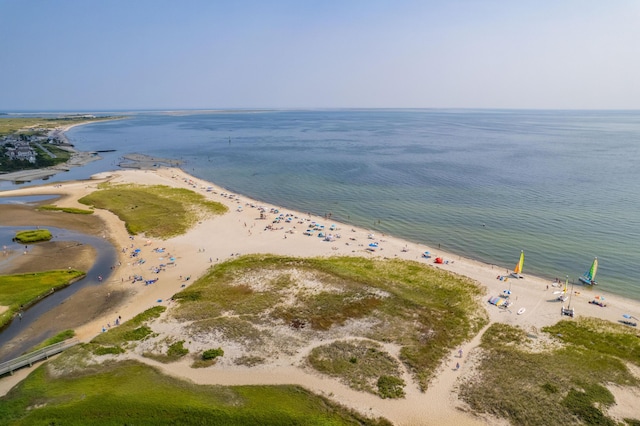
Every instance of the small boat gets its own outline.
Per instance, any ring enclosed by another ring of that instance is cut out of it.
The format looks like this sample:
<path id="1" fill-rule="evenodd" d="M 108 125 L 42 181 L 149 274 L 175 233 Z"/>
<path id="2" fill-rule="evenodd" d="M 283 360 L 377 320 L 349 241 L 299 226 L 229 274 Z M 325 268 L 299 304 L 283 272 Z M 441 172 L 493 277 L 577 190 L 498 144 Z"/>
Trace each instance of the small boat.
<path id="1" fill-rule="evenodd" d="M 514 266 L 514 271 L 510 275 L 515 278 L 524 278 L 521 274 L 523 269 L 524 261 L 524 252 L 522 249 L 519 260 L 515 267 Z"/>
<path id="2" fill-rule="evenodd" d="M 526 310 L 527 309 L 523 307 L 521 308 L 517 311 L 518 316 L 519 315 L 522 315 Z"/>
<path id="3" fill-rule="evenodd" d="M 574 309 L 569 307 L 565 308 L 563 304 L 561 311 L 561 313 L 564 317 L 565 315 L 567 316 L 574 317 L 575 315 Z"/>
<path id="4" fill-rule="evenodd" d="M 571 292 L 569 295 L 569 302 L 566 308 L 565 307 L 563 303 L 561 310 L 561 315 L 564 316 L 569 316 L 573 318 L 575 316 L 575 312 L 574 308 L 571 307 L 571 295 L 573 292 L 573 282 L 572 285 Z M 565 288 L 566 288 L 566 284 L 568 281 L 568 275 L 566 278 L 565 284 Z"/>
<path id="5" fill-rule="evenodd" d="M 559 294 L 557 298 L 558 301 L 565 302 L 568 298 L 567 291 L 568 281 L 568 277 L 567 275 L 563 289 Z M 557 293 L 559 292 L 554 292 L 554 294 Z"/>
<path id="6" fill-rule="evenodd" d="M 598 261 L 597 256 L 592 263 L 591 267 L 590 268 L 583 276 L 579 277 L 580 282 L 581 282 L 588 285 L 597 285 L 597 283 L 595 279 L 598 267 Z"/>

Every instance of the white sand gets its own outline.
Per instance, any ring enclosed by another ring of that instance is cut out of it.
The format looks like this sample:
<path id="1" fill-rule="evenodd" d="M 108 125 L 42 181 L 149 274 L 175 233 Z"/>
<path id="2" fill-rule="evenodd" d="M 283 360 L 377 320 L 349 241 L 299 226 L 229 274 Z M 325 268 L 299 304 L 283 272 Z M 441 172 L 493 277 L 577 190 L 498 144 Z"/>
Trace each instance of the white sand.
<path id="1" fill-rule="evenodd" d="M 491 322 L 502 322 L 519 326 L 536 335 L 541 327 L 560 321 L 560 302 L 556 301 L 551 282 L 525 274 L 525 279 L 511 279 L 512 305 L 507 311 L 487 304 L 488 296 L 499 296 L 509 284 L 495 278 L 506 273 L 505 268 L 481 263 L 426 246 L 383 235 L 376 235 L 373 240 L 368 238 L 370 231 L 236 196 L 213 184 L 193 177 L 178 169 L 163 168 L 149 171 L 137 170 L 119 171 L 97 175 L 90 180 L 6 191 L 0 194 L 6 196 L 48 194 L 63 194 L 58 206 L 84 207 L 75 200 L 96 189 L 97 183 L 107 180 L 116 183 L 159 184 L 191 189 L 228 206 L 230 210 L 227 214 L 202 221 L 184 235 L 164 241 L 138 237 L 131 241 L 122 222 L 110 212 L 99 210 L 95 212 L 107 223 L 108 235 L 119 251 L 134 244 L 142 249 L 141 257 L 148 259 L 146 266 L 136 265 L 127 253 L 121 253 L 121 265 L 106 283 L 115 290 L 135 286 L 136 291 L 117 312 L 86 324 L 76 331 L 80 339 L 88 341 L 119 315 L 125 320 L 158 303 L 167 304 L 170 297 L 203 274 L 213 263 L 225 261 L 239 254 L 260 253 L 299 256 L 322 256 L 351 255 L 411 259 L 472 278 L 488 289 L 480 301 L 486 306 Z M 156 366 L 169 374 L 190 379 L 196 383 L 243 384 L 297 383 L 367 414 L 384 416 L 399 425 L 438 424 L 444 425 L 503 424 L 500 420 L 479 418 L 458 409 L 464 405 L 456 398 L 457 379 L 471 373 L 472 362 L 470 356 L 479 343 L 479 335 L 464 345 L 462 359 L 454 352 L 444 361 L 427 392 L 423 393 L 409 379 L 404 400 L 382 400 L 375 396 L 354 391 L 336 381 L 303 370 L 295 365 L 295 359 L 280 360 L 277 365 L 254 367 L 230 367 L 226 369 L 192 369 L 185 363 L 159 364 L 145 358 L 139 360 Z M 575 287 L 581 294 L 574 294 L 571 305 L 578 315 L 599 317 L 615 322 L 625 313 L 638 316 L 640 312 L 640 302 L 607 294 L 598 289 Z M 328 227 L 335 222 L 339 229 L 328 233 L 340 234 L 341 238 L 329 243 L 317 237 L 303 235 L 307 224 L 290 223 L 271 224 L 275 214 L 269 214 L 267 219 L 261 219 L 258 209 L 249 205 L 278 208 L 280 213 L 291 213 L 299 218 L 314 220 Z M 161 273 L 157 283 L 146 286 L 142 283 L 131 284 L 127 277 L 149 271 L 147 266 L 166 262 L 169 253 L 176 258 L 174 266 Z M 0 395 L 5 394 L 23 375 L 0 379 Z M 587 303 L 596 294 L 606 296 L 607 308 Z M 372 253 L 366 249 L 371 241 L 379 242 L 379 249 Z M 443 257 L 449 264 L 435 265 L 432 260 L 437 256 Z M 155 247 L 165 247 L 165 254 L 151 252 Z M 430 251 L 433 259 L 422 259 L 423 251 Z M 272 225 L 279 230 L 265 230 L 266 225 Z M 455 362 L 461 362 L 461 369 L 455 370 Z M 525 307 L 525 312 L 519 316 L 516 312 Z M 183 280 L 190 275 L 190 281 Z"/>

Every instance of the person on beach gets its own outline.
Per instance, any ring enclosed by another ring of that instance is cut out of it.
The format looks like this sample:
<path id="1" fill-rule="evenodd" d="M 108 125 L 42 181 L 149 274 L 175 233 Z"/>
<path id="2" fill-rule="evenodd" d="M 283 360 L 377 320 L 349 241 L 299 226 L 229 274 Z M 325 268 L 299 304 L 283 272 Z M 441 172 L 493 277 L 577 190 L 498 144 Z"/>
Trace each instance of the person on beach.
<path id="1" fill-rule="evenodd" d="M 459 362 L 457 362 L 456 365 L 456 370 L 459 370 L 460 366 Z"/>

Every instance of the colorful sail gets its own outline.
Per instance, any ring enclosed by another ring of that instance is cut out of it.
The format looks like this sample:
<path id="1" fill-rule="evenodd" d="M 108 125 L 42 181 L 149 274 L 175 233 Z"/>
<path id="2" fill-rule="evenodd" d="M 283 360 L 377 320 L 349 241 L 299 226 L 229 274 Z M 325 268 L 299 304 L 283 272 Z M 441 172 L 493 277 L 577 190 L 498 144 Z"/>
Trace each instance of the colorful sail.
<path id="1" fill-rule="evenodd" d="M 517 274 L 518 274 L 522 273 L 523 269 L 524 261 L 524 253 L 522 250 L 521 253 L 520 258 L 514 269 L 514 273 Z"/>
<path id="2" fill-rule="evenodd" d="M 596 257 L 593 262 L 590 269 L 585 275 L 589 280 L 595 280 L 596 275 L 598 266 L 598 262 L 597 257 Z"/>
<path id="3" fill-rule="evenodd" d="M 582 282 L 589 285 L 593 285 L 597 284 L 596 280 L 595 279 L 597 273 L 598 265 L 598 260 L 596 256 L 589 270 L 582 276 L 578 279 Z"/>

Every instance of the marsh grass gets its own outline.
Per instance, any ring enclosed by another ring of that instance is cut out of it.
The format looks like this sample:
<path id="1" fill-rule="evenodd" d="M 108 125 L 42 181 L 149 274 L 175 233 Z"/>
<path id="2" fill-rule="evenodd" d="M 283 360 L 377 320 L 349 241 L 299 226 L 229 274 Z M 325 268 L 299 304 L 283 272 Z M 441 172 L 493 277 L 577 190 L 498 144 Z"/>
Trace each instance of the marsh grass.
<path id="1" fill-rule="evenodd" d="M 228 209 L 223 204 L 206 200 L 205 196 L 186 189 L 176 188 L 160 185 L 146 186 L 130 184 L 121 185 L 101 184 L 100 189 L 80 199 L 80 203 L 111 211 L 124 221 L 129 234 L 136 235 L 142 233 L 151 237 L 168 238 L 185 233 L 188 229 L 198 221 L 209 215 L 216 215 L 225 213 Z"/>
<path id="2" fill-rule="evenodd" d="M 52 239 L 52 235 L 50 231 L 46 229 L 38 229 L 34 230 L 26 230 L 17 232 L 13 240 L 23 244 L 27 244 L 44 241 L 48 241 Z"/>
<path id="3" fill-rule="evenodd" d="M 396 360 L 383 350 L 381 345 L 373 341 L 359 340 L 357 341 L 338 341 L 317 347 L 312 350 L 307 359 L 308 363 L 319 372 L 338 378 L 352 388 L 361 391 L 377 394 L 383 397 L 391 397 L 395 395 L 404 396 L 404 391 L 397 392 L 398 387 L 402 389 L 404 383 L 400 377 L 401 373 L 400 366 Z M 377 386 L 383 376 L 387 379 L 382 379 L 381 386 Z"/>
<path id="4" fill-rule="evenodd" d="M 0 305 L 10 308 L 0 316 L 0 328 L 8 324 L 21 308 L 27 308 L 51 293 L 52 289 L 55 290 L 65 287 L 85 276 L 84 272 L 73 270 L 57 270 L 44 272 L 8 275 L 0 275 Z"/>
<path id="5" fill-rule="evenodd" d="M 296 258 L 265 255 L 250 255 L 217 265 L 189 288 L 173 296 L 180 304 L 173 314 L 180 321 L 195 321 L 194 326 L 202 331 L 217 330 L 229 338 L 246 339 L 255 342 L 268 338 L 250 324 L 288 325 L 293 328 L 305 328 L 319 333 L 343 326 L 353 320 L 370 321 L 372 328 L 363 337 L 384 342 L 392 342 L 401 346 L 401 360 L 424 390 L 445 354 L 478 331 L 487 322 L 486 313 L 475 299 L 482 290 L 470 279 L 427 267 L 416 262 L 396 260 L 375 260 L 351 257 L 321 258 Z M 302 274 L 320 283 L 320 288 L 313 291 L 300 284 L 296 276 Z"/>
<path id="6" fill-rule="evenodd" d="M 344 408 L 297 386 L 239 386 L 235 387 L 201 386 L 163 375 L 156 369 L 131 361 L 115 363 L 106 363 L 88 373 L 66 377 L 53 377 L 48 374 L 46 366 L 40 367 L 21 383 L 0 400 L 0 425 L 20 424 L 109 425 L 121 425 L 125 424 L 146 425 L 170 424 L 177 425 L 210 424 L 239 425 L 255 424 L 266 425 L 302 424 L 309 425 L 390 425 L 386 420 L 371 420 Z"/>
<path id="7" fill-rule="evenodd" d="M 530 351 L 527 347 L 529 338 L 523 330 L 509 325 L 497 323 L 491 326 L 482 337 L 483 355 L 478 367 L 478 377 L 467 381 L 461 388 L 460 396 L 475 410 L 509 419 L 513 424 L 528 425 L 573 424 L 577 416 L 583 424 L 613 424 L 601 409 L 613 404 L 613 397 L 604 385 L 611 383 L 627 386 L 638 386 L 639 382 L 630 373 L 622 360 L 598 345 L 589 348 L 580 344 L 566 343 L 562 348 L 537 352 Z M 597 334 L 589 325 L 590 320 L 562 321 L 555 326 L 546 328 L 547 332 L 560 330 L 569 331 L 576 336 L 589 336 L 595 339 Z M 608 337 L 615 340 L 622 337 L 613 332 Z M 573 324 L 569 329 L 565 323 Z"/>
<path id="8" fill-rule="evenodd" d="M 44 205 L 37 208 L 37 210 L 48 211 L 60 211 L 65 213 L 76 214 L 93 214 L 94 212 L 93 210 L 65 207 L 58 207 L 54 205 Z"/>

